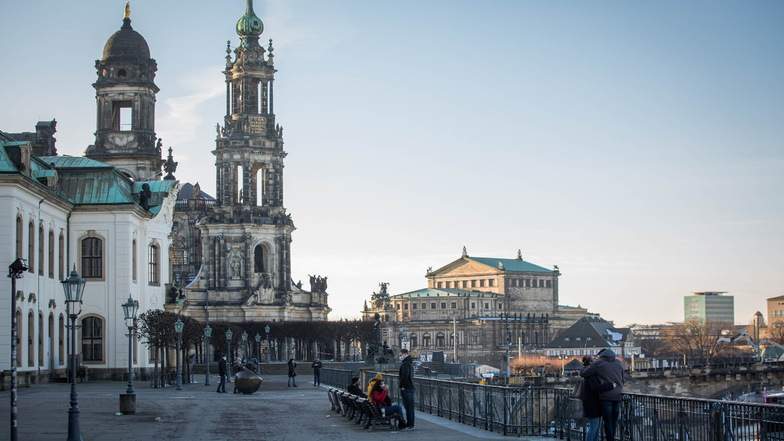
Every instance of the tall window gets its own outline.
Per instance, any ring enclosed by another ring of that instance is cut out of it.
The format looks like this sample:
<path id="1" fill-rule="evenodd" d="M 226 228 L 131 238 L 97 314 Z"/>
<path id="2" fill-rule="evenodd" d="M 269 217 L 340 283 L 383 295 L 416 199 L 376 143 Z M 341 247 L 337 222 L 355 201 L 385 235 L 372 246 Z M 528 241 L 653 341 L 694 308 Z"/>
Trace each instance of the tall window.
<path id="1" fill-rule="evenodd" d="M 48 274 L 49 278 L 54 278 L 55 266 L 55 262 L 54 232 L 50 230 L 48 237 Z"/>
<path id="2" fill-rule="evenodd" d="M 32 273 L 34 272 L 35 246 L 35 231 L 33 222 L 30 222 L 28 226 L 28 254 L 27 258 L 28 262 L 28 271 Z"/>
<path id="3" fill-rule="evenodd" d="M 16 314 L 17 332 L 17 348 L 21 348 L 22 322 L 22 314 L 21 310 L 17 310 Z M 22 367 L 21 358 L 22 360 L 21 353 L 19 349 L 17 352 L 17 367 Z"/>
<path id="4" fill-rule="evenodd" d="M 59 318 L 58 331 L 58 359 L 60 365 L 64 365 L 65 360 L 64 349 L 64 342 L 66 337 L 65 330 L 65 320 L 63 314 L 60 314 Z"/>
<path id="5" fill-rule="evenodd" d="M 409 338 L 410 346 L 413 348 L 418 346 L 418 337 L 416 333 L 412 333 Z"/>
<path id="6" fill-rule="evenodd" d="M 148 274 L 148 280 L 150 285 L 159 285 L 160 281 L 159 272 L 160 267 L 159 262 L 159 247 L 156 245 L 152 245 L 149 247 Z"/>
<path id="7" fill-rule="evenodd" d="M 35 331 L 34 320 L 34 316 L 31 310 L 28 315 L 27 339 L 28 347 L 27 355 L 28 359 L 28 366 L 34 366 L 34 337 Z"/>
<path id="8" fill-rule="evenodd" d="M 15 258 L 23 257 L 23 222 L 21 217 L 16 217 L 16 253 Z"/>
<path id="9" fill-rule="evenodd" d="M 134 239 L 132 242 L 132 278 L 135 283 L 137 280 L 137 241 Z"/>
<path id="10" fill-rule="evenodd" d="M 65 254 L 64 235 L 61 233 L 58 240 L 58 254 L 59 280 L 65 280 Z"/>
<path id="11" fill-rule="evenodd" d="M 44 327 L 43 314 L 39 312 L 38 319 L 38 366 L 43 366 L 44 362 Z"/>
<path id="12" fill-rule="evenodd" d="M 39 225 L 38 248 L 38 271 L 40 276 L 44 276 L 44 242 L 45 244 L 44 237 L 44 229 L 43 224 Z"/>
<path id="13" fill-rule="evenodd" d="M 445 345 L 445 335 L 442 333 L 437 333 L 436 338 L 436 346 L 439 347 L 444 347 Z"/>
<path id="14" fill-rule="evenodd" d="M 264 249 L 261 245 L 257 245 L 254 250 L 254 271 L 257 273 L 264 273 L 266 268 L 265 261 L 265 256 Z"/>
<path id="15" fill-rule="evenodd" d="M 102 278 L 102 240 L 94 237 L 89 237 L 82 240 L 82 254 L 81 258 L 82 262 L 82 272 L 81 276 L 84 278 Z"/>
<path id="16" fill-rule="evenodd" d="M 82 356 L 85 361 L 102 361 L 103 340 L 102 321 L 99 317 L 87 317 L 82 320 Z"/>
<path id="17" fill-rule="evenodd" d="M 422 337 L 422 346 L 425 347 L 430 347 L 431 345 L 431 335 L 428 333 L 424 333 Z"/>

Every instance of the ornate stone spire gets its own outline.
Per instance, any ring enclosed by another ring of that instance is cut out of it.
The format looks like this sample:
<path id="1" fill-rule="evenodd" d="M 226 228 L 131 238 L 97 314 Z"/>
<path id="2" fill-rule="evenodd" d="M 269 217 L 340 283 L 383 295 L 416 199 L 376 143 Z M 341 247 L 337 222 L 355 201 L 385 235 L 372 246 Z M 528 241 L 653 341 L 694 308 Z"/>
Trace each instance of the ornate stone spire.
<path id="1" fill-rule="evenodd" d="M 260 18 L 256 16 L 253 10 L 253 0 L 246 0 L 246 10 L 244 15 L 238 20 L 236 27 L 236 32 L 241 38 L 241 48 L 259 47 L 258 40 L 263 31 L 263 24 Z"/>

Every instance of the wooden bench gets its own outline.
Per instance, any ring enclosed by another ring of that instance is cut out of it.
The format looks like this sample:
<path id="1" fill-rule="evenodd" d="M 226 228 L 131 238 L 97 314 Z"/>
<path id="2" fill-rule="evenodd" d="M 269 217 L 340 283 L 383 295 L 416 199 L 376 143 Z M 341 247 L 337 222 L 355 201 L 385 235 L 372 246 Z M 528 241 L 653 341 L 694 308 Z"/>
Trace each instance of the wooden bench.
<path id="1" fill-rule="evenodd" d="M 347 419 L 370 431 L 374 430 L 375 426 L 390 426 L 390 429 L 394 431 L 399 428 L 400 420 L 400 415 L 394 414 L 389 416 L 383 415 L 380 408 L 368 400 L 341 390 L 336 388 L 328 388 L 327 392 L 332 410 L 342 415 Z"/>

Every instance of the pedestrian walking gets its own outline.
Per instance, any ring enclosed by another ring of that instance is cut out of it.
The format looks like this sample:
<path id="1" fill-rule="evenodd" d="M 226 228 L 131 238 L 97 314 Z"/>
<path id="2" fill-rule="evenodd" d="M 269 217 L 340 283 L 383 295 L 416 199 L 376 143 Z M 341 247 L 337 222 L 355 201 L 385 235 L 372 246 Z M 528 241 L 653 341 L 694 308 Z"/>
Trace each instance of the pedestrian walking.
<path id="1" fill-rule="evenodd" d="M 297 387 L 295 378 L 297 374 L 296 375 L 296 370 L 295 370 L 297 365 L 293 358 L 292 358 L 287 362 L 288 368 L 288 387 Z"/>
<path id="2" fill-rule="evenodd" d="M 227 370 L 227 366 L 226 357 L 224 354 L 220 359 L 218 363 L 218 373 L 220 377 L 220 381 L 216 392 L 219 393 L 226 393 L 225 386 L 228 371 Z"/>

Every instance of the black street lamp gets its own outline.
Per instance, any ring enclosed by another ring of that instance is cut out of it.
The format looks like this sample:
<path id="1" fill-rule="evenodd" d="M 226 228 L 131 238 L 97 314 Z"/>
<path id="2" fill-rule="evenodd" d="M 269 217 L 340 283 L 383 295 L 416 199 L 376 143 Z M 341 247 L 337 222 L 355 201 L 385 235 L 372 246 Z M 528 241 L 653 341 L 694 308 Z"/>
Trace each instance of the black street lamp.
<path id="1" fill-rule="evenodd" d="M 78 405 L 75 380 L 76 378 L 76 358 L 75 335 L 77 327 L 76 322 L 77 317 L 82 311 L 81 307 L 85 284 L 85 280 L 79 276 L 74 264 L 74 267 L 69 277 L 62 281 L 66 299 L 66 305 L 71 324 L 69 328 L 71 335 L 71 352 L 70 371 L 71 377 L 70 408 L 68 412 L 68 441 L 82 441 L 80 433 L 80 412 Z M 79 310 L 76 312 L 77 302 Z"/>
<path id="2" fill-rule="evenodd" d="M 233 366 L 233 360 L 231 356 L 231 344 L 233 336 L 233 333 L 231 329 L 227 329 L 226 333 L 225 333 L 227 341 L 227 357 L 228 361 L 230 364 L 230 366 Z M 231 383 L 232 381 L 232 375 L 228 375 L 228 382 Z"/>
<path id="3" fill-rule="evenodd" d="M 267 345 L 266 362 L 269 363 L 270 361 L 270 332 L 271 328 L 270 328 L 269 324 L 267 324 L 264 329 L 265 329 L 266 335 Z"/>
<path id="4" fill-rule="evenodd" d="M 207 324 L 204 329 L 205 343 L 206 366 L 205 381 L 205 386 L 210 386 L 210 369 L 209 371 L 210 366 L 209 361 L 210 363 L 209 350 L 209 340 L 212 332 L 212 328 Z"/>
<path id="5" fill-rule="evenodd" d="M 138 301 L 129 296 L 127 302 L 121 305 L 123 310 L 125 323 L 128 330 L 129 343 L 128 358 L 128 387 L 125 394 L 135 394 L 133 383 L 132 363 L 133 349 L 132 339 L 134 335 L 135 321 L 139 306 Z"/>
<path id="6" fill-rule="evenodd" d="M 175 331 L 177 335 L 176 348 L 176 379 L 175 390 L 182 390 L 182 378 L 180 362 L 180 351 L 184 324 L 178 316 L 177 320 L 174 324 Z"/>
<path id="7" fill-rule="evenodd" d="M 257 375 L 260 375 L 260 348 L 261 336 L 257 333 L 255 337 L 256 345 L 256 363 Z"/>
<path id="8" fill-rule="evenodd" d="M 8 277 L 11 278 L 11 369 L 11 420 L 10 429 L 11 441 L 17 441 L 17 406 L 16 402 L 17 394 L 17 332 L 16 309 L 16 280 L 23 277 L 24 273 L 28 270 L 28 265 L 26 260 L 18 257 L 9 267 L 9 273 Z"/>
<path id="9" fill-rule="evenodd" d="M 243 331 L 242 335 L 241 333 L 241 338 L 243 342 L 243 346 L 245 355 L 245 361 L 248 362 L 250 361 L 250 354 L 249 352 L 247 343 L 248 339 L 248 335 L 246 331 Z"/>

